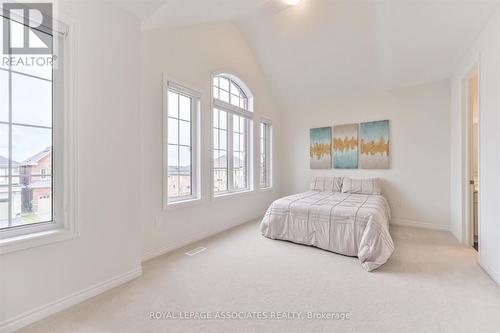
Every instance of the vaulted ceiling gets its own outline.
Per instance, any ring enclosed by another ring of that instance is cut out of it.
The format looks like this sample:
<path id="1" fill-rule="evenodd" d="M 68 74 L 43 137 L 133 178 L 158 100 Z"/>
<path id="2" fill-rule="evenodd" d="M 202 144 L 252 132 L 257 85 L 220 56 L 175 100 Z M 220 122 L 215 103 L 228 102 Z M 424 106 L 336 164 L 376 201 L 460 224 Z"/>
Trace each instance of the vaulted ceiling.
<path id="1" fill-rule="evenodd" d="M 439 80 L 450 77 L 457 61 L 473 43 L 500 1 L 494 0 L 305 0 L 293 7 L 285 6 L 281 0 L 130 0 L 119 2 L 143 20 L 143 29 L 149 29 L 224 21 L 232 21 L 239 27 L 266 74 L 276 95 L 284 107 L 291 107 L 298 104 L 319 102 L 341 95 L 353 95 L 373 90 L 388 89 Z"/>

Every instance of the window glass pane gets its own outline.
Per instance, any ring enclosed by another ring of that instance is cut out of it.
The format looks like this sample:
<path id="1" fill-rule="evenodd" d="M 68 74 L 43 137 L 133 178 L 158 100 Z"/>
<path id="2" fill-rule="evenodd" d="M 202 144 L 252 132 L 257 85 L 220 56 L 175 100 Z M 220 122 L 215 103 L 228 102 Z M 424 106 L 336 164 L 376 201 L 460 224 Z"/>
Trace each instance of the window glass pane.
<path id="1" fill-rule="evenodd" d="M 8 81 L 8 72 L 3 70 L 0 70 L 0 121 L 2 121 L 7 122 L 9 117 L 9 90 Z"/>
<path id="2" fill-rule="evenodd" d="M 190 177 L 191 171 L 191 156 L 190 147 L 179 147 L 180 152 L 179 175 L 180 175 L 179 192 L 180 196 L 189 195 L 191 194 L 191 181 Z"/>
<path id="3" fill-rule="evenodd" d="M 234 183 L 233 185 L 235 189 L 242 189 L 246 188 L 246 168 L 244 158 L 244 154 L 242 153 L 235 152 L 233 158 L 234 171 L 233 175 L 233 179 Z"/>
<path id="4" fill-rule="evenodd" d="M 12 189 L 13 193 L 13 198 L 12 202 L 13 206 L 13 214 L 16 214 L 15 224 L 22 225 L 43 222 L 47 222 L 52 220 L 52 176 L 46 176 L 42 177 L 35 174 L 40 173 L 39 166 L 32 166 L 30 170 L 23 171 L 26 175 L 22 176 L 22 182 L 25 184 L 13 185 Z M 26 176 L 30 174 L 35 176 Z M 19 210 L 22 214 L 18 214 Z"/>
<path id="5" fill-rule="evenodd" d="M 224 111 L 220 111 L 219 114 L 219 128 L 223 129 L 227 129 L 227 112 Z"/>
<path id="6" fill-rule="evenodd" d="M 227 159 L 226 152 L 222 151 L 214 151 L 214 192 L 227 191 Z"/>
<path id="7" fill-rule="evenodd" d="M 240 119 L 239 118 L 240 124 L 240 132 L 245 133 L 246 129 L 246 123 L 247 119 L 243 117 L 239 117 Z"/>
<path id="8" fill-rule="evenodd" d="M 52 82 L 13 73 L 12 76 L 12 122 L 17 123 L 51 127 L 52 125 Z"/>
<path id="9" fill-rule="evenodd" d="M 179 122 L 177 119 L 169 118 L 168 119 L 168 143 L 171 144 L 176 144 L 178 143 L 179 133 L 178 134 L 179 126 Z"/>
<path id="10" fill-rule="evenodd" d="M 178 142 L 182 145 L 190 145 L 191 143 L 191 126 L 190 122 L 184 121 L 180 120 L 182 121 L 179 121 L 180 142 Z"/>
<path id="11" fill-rule="evenodd" d="M 29 57 L 34 60 L 29 62 L 15 61 L 11 63 L 13 72 L 14 71 L 25 73 L 37 77 L 52 80 L 52 73 L 51 56 L 46 54 L 30 54 L 29 56 Z M 11 38 L 14 39 L 10 42 L 13 46 L 17 45 L 21 47 L 23 46 L 23 37 L 24 29 L 22 25 L 16 22 L 12 22 L 11 28 Z M 45 41 L 43 42 L 52 43 L 52 37 L 44 33 Z M 38 47 L 46 44 L 36 43 L 32 43 L 35 41 L 31 37 L 31 46 Z M 8 67 L 7 63 L 0 61 L 0 67 L 6 68 Z M 3 20 L 0 20 L 0 30 L 3 30 Z M 19 11 L 19 12 L 22 17 L 22 11 Z M 0 36 L 0 45 L 2 42 Z"/>
<path id="12" fill-rule="evenodd" d="M 241 158 L 241 153 L 239 152 L 234 152 L 233 156 L 234 156 L 233 160 L 233 164 L 234 168 L 241 168 L 243 164 Z"/>
<path id="13" fill-rule="evenodd" d="M 180 94 L 179 105 L 179 118 L 185 120 L 190 121 L 191 117 L 191 98 L 181 95 Z"/>
<path id="14" fill-rule="evenodd" d="M 228 102 L 229 104 L 229 93 L 223 90 L 220 90 L 219 93 L 220 94 L 219 99 L 225 102 Z"/>
<path id="15" fill-rule="evenodd" d="M 9 221 L 8 217 L 9 213 L 9 203 L 8 186 L 7 188 L 8 181 L 7 177 L 0 177 L 0 184 L 4 184 L 0 186 L 0 229 L 9 227 Z"/>
<path id="16" fill-rule="evenodd" d="M 182 172 L 190 172 L 191 164 L 190 148 L 181 146 L 179 148 L 179 166 Z"/>
<path id="17" fill-rule="evenodd" d="M 240 132 L 240 125 L 239 118 L 241 117 L 234 115 L 233 116 L 233 131 L 236 132 Z"/>
<path id="18" fill-rule="evenodd" d="M 227 131 L 223 130 L 220 130 L 219 133 L 220 133 L 219 140 L 219 148 L 222 150 L 227 150 Z"/>
<path id="19" fill-rule="evenodd" d="M 214 150 L 213 155 L 213 163 L 214 169 L 220 168 L 221 167 L 220 158 L 220 151 L 218 150 Z"/>
<path id="20" fill-rule="evenodd" d="M 213 126 L 215 127 L 219 127 L 219 111 L 216 109 L 214 109 L 213 114 Z"/>
<path id="21" fill-rule="evenodd" d="M 232 80 L 231 82 L 231 93 L 235 95 L 239 96 L 240 92 L 239 88 L 236 85 Z"/>
<path id="22" fill-rule="evenodd" d="M 50 59 L 45 55 L 38 55 L 34 54 L 29 57 L 36 57 L 37 61 L 34 65 L 28 64 L 24 64 L 20 62 L 12 66 L 12 70 L 18 72 L 22 73 L 27 74 L 34 77 L 46 80 L 52 80 L 52 66 L 50 63 Z"/>
<path id="23" fill-rule="evenodd" d="M 27 164 L 38 163 L 38 159 L 50 152 L 52 145 L 52 130 L 50 129 L 30 127 L 13 125 L 12 128 L 12 159 L 17 162 Z"/>
<path id="24" fill-rule="evenodd" d="M 219 131 L 218 129 L 214 129 L 213 132 L 213 145 L 214 149 L 219 149 Z"/>
<path id="25" fill-rule="evenodd" d="M 8 217 L 9 205 L 10 200 L 9 199 L 8 187 L 9 181 L 8 177 L 9 160 L 8 137 L 8 125 L 0 124 L 0 228 L 4 228 L 9 227 L 9 221 Z"/>
<path id="26" fill-rule="evenodd" d="M 174 145 L 168 145 L 168 169 L 169 173 L 172 172 L 177 172 L 178 167 L 179 163 L 179 157 L 178 146 Z"/>
<path id="27" fill-rule="evenodd" d="M 13 225 L 29 224 L 41 222 L 47 222 L 52 220 L 52 130 L 50 129 L 12 125 L 12 153 L 13 157 L 12 180 L 12 199 Z"/>
<path id="28" fill-rule="evenodd" d="M 179 111 L 178 113 L 179 107 L 179 95 L 170 91 L 168 93 L 168 113 L 169 117 L 171 117 L 178 118 L 179 116 Z"/>
<path id="29" fill-rule="evenodd" d="M 229 80 L 227 78 L 219 77 L 219 87 L 227 92 L 229 92 Z"/>
<path id="30" fill-rule="evenodd" d="M 181 173 L 179 181 L 179 196 L 189 196 L 192 194 L 191 189 L 191 177 L 189 173 L 183 173 L 185 172 Z"/>
<path id="31" fill-rule="evenodd" d="M 231 94 L 231 102 L 230 102 L 231 104 L 239 107 L 240 105 L 240 101 L 239 96 Z"/>
<path id="32" fill-rule="evenodd" d="M 10 40 L 11 38 L 10 44 L 12 47 L 17 48 L 23 47 L 23 42 L 24 26 L 21 24 L 15 21 L 10 21 Z M 12 10 L 15 14 L 21 17 L 23 16 L 23 14 L 22 10 Z"/>
<path id="33" fill-rule="evenodd" d="M 213 87 L 213 97 L 215 98 L 219 98 L 218 93 L 219 89 L 217 87 Z"/>
<path id="34" fill-rule="evenodd" d="M 245 138 L 244 134 L 240 134 L 239 137 L 239 151 L 245 152 L 246 149 L 245 144 Z"/>
<path id="35" fill-rule="evenodd" d="M 179 189 L 178 191 L 179 183 L 179 176 L 177 172 L 170 172 L 168 176 L 168 197 L 173 198 L 178 197 L 179 195 Z"/>
<path id="36" fill-rule="evenodd" d="M 9 126 L 6 124 L 0 124 L 0 164 L 5 163 L 9 158 Z"/>
<path id="37" fill-rule="evenodd" d="M 240 151 L 239 147 L 240 147 L 239 143 L 239 139 L 240 137 L 238 133 L 233 133 L 233 149 L 236 151 Z"/>

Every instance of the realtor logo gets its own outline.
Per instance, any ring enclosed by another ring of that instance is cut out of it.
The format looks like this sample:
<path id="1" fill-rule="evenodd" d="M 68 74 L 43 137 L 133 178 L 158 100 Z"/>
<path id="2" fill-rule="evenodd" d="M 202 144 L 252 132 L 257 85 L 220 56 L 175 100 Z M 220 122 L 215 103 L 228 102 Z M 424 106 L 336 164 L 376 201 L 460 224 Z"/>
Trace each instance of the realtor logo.
<path id="1" fill-rule="evenodd" d="M 3 53 L 11 55 L 16 54 L 38 54 L 52 54 L 52 3 L 3 3 Z"/>

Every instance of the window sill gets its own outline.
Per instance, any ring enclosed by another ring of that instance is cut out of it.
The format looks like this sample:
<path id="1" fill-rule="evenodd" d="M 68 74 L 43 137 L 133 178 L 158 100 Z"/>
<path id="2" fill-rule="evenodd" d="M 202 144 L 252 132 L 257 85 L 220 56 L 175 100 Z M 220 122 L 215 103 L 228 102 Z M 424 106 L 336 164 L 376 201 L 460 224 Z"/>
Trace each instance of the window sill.
<path id="1" fill-rule="evenodd" d="M 201 198 L 192 198 L 190 199 L 189 199 L 167 203 L 166 203 L 164 207 L 164 211 L 183 208 L 193 206 L 200 204 L 202 202 Z"/>
<path id="2" fill-rule="evenodd" d="M 229 198 L 236 197 L 236 196 L 248 194 L 254 192 L 253 188 L 248 190 L 244 190 L 231 192 L 226 192 L 218 194 L 214 194 L 213 197 L 212 201 Z"/>
<path id="3" fill-rule="evenodd" d="M 0 239 L 0 255 L 23 250 L 31 248 L 45 245 L 61 241 L 72 239 L 78 237 L 78 233 L 63 228 L 55 229 L 27 234 L 19 236 L 4 239 Z"/>
<path id="4" fill-rule="evenodd" d="M 264 192 L 271 191 L 275 189 L 271 186 L 267 186 L 269 187 L 263 187 L 259 188 L 259 191 Z"/>

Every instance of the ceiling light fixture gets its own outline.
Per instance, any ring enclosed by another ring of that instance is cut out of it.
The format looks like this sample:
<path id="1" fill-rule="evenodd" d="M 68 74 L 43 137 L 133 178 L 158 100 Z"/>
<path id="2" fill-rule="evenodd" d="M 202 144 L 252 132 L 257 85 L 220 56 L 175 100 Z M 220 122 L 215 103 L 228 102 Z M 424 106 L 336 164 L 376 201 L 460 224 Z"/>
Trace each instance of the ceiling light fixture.
<path id="1" fill-rule="evenodd" d="M 301 0 L 283 0 L 287 5 L 294 6 L 298 4 Z"/>

